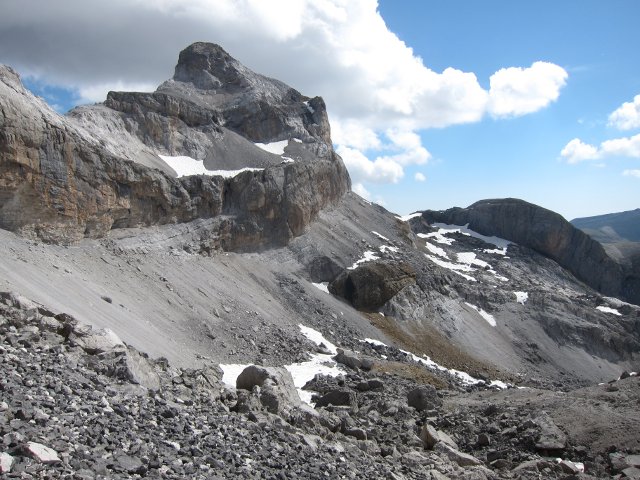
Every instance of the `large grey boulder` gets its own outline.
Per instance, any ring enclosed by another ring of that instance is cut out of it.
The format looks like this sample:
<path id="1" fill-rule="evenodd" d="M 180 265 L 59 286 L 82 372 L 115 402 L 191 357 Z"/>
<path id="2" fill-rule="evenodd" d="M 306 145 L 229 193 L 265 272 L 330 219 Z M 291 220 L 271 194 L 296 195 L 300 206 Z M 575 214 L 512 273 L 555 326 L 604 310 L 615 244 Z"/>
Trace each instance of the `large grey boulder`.
<path id="1" fill-rule="evenodd" d="M 282 413 L 284 410 L 301 406 L 301 401 L 294 384 L 293 378 L 288 370 L 282 367 L 267 367 L 252 365 L 244 369 L 237 378 L 236 383 L 236 388 L 243 390 L 252 391 L 255 387 L 259 387 L 259 396 L 262 406 L 271 413 L 278 414 Z"/>
<path id="2" fill-rule="evenodd" d="M 376 311 L 405 287 L 415 284 L 416 273 L 410 265 L 404 262 L 382 261 L 369 261 L 352 270 L 346 270 L 329 284 L 328 288 L 331 293 L 343 298 L 349 302 L 357 309 L 365 311 Z"/>
<path id="3" fill-rule="evenodd" d="M 412 390 L 407 393 L 407 402 L 409 406 L 414 408 L 419 411 L 434 409 L 435 408 L 442 405 L 442 400 L 438 397 L 436 389 L 430 385 L 423 385 Z"/>

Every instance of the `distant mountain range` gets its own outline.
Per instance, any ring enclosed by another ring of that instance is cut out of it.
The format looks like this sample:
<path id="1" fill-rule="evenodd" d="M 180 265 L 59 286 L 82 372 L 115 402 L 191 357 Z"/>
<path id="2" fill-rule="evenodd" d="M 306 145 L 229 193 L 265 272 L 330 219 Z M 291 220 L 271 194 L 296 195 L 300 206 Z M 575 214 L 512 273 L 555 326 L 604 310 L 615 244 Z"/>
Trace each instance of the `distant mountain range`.
<path id="1" fill-rule="evenodd" d="M 602 243 L 615 243 L 627 241 L 634 242 L 640 242 L 640 208 L 634 210 L 590 217 L 578 218 L 571 221 L 574 226 L 582 230 L 596 240 Z"/>

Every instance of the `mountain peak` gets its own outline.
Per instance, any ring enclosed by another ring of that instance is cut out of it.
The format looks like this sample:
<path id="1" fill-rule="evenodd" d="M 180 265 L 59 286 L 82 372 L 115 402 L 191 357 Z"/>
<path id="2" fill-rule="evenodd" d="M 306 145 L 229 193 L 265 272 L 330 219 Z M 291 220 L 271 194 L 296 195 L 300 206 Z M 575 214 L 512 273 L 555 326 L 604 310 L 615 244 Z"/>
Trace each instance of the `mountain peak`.
<path id="1" fill-rule="evenodd" d="M 230 55 L 218 44 L 202 42 L 195 42 L 180 52 L 173 79 L 181 82 L 192 83 L 198 88 L 205 90 L 217 89 L 229 84 L 241 86 L 249 71 Z"/>

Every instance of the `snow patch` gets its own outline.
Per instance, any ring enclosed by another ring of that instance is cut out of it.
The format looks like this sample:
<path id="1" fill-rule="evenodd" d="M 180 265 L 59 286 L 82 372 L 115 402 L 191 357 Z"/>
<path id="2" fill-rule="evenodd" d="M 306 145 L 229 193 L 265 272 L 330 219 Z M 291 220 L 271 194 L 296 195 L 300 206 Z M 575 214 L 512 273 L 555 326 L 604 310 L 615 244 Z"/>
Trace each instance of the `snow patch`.
<path id="1" fill-rule="evenodd" d="M 320 290 L 328 294 L 330 293 L 328 289 L 328 286 L 329 282 L 324 282 L 320 283 L 312 283 L 312 285 L 313 285 Z"/>
<path id="2" fill-rule="evenodd" d="M 433 244 L 425 241 L 425 245 L 427 249 L 428 250 L 432 253 L 441 257 L 447 259 L 449 258 L 447 254 L 444 249 Z"/>
<path id="3" fill-rule="evenodd" d="M 282 157 L 283 161 L 280 163 L 295 163 L 295 160 L 289 157 L 287 157 L 283 155 Z"/>
<path id="4" fill-rule="evenodd" d="M 310 105 L 308 101 L 304 101 L 306 102 L 303 102 L 307 109 L 311 114 L 314 114 L 315 112 L 314 108 Z"/>
<path id="5" fill-rule="evenodd" d="M 236 381 L 241 372 L 246 368 L 252 364 L 220 364 L 219 366 L 223 372 L 222 382 L 227 386 L 234 389 L 236 388 Z"/>
<path id="6" fill-rule="evenodd" d="M 337 348 L 334 344 L 329 341 L 318 331 L 306 326 L 299 324 L 300 331 L 305 337 L 320 347 L 323 344 L 333 355 L 337 354 Z"/>
<path id="7" fill-rule="evenodd" d="M 449 270 L 450 270 L 466 279 L 466 280 L 476 282 L 477 280 L 473 277 L 462 272 L 473 272 L 474 270 L 469 265 L 463 264 L 458 264 L 445 261 L 435 256 L 431 255 L 425 254 L 426 257 L 433 262 L 438 265 Z"/>
<path id="8" fill-rule="evenodd" d="M 491 326 L 496 327 L 497 324 L 495 319 L 492 315 L 480 308 L 467 302 L 465 302 L 465 304 L 478 312 L 482 318 L 486 320 Z"/>
<path id="9" fill-rule="evenodd" d="M 381 341 L 369 338 L 365 338 L 363 341 L 363 342 L 371 344 L 375 346 L 382 346 L 386 347 L 387 345 Z"/>
<path id="10" fill-rule="evenodd" d="M 527 292 L 523 292 L 515 291 L 513 292 L 516 297 L 516 301 L 521 304 L 524 305 L 528 299 L 528 294 Z"/>
<path id="11" fill-rule="evenodd" d="M 384 253 L 388 251 L 395 253 L 398 253 L 400 248 L 393 246 L 384 245 L 379 247 L 380 252 Z"/>
<path id="12" fill-rule="evenodd" d="M 619 310 L 610 307 L 602 306 L 597 306 L 596 309 L 605 313 L 609 313 L 619 316 L 623 315 L 618 311 Z"/>
<path id="13" fill-rule="evenodd" d="M 375 231 L 372 231 L 370 232 L 379 238 L 387 242 L 390 242 L 390 240 L 384 236 L 379 233 Z"/>
<path id="14" fill-rule="evenodd" d="M 247 167 L 237 170 L 209 170 L 204 167 L 203 161 L 194 159 L 187 156 L 173 156 L 157 155 L 177 173 L 177 178 L 193 175 L 197 175 L 220 176 L 226 178 L 232 178 L 245 171 L 262 171 L 262 168 L 251 168 Z"/>
<path id="15" fill-rule="evenodd" d="M 469 229 L 467 224 L 463 226 L 438 223 L 431 225 L 439 230 L 426 234 L 417 234 L 421 238 L 431 238 L 437 243 L 450 245 L 456 240 L 445 236 L 449 234 L 458 233 L 480 239 L 487 243 L 492 244 L 497 248 L 495 249 L 485 249 L 484 252 L 505 255 L 506 255 L 507 246 L 513 242 L 494 236 L 486 236 Z"/>
<path id="16" fill-rule="evenodd" d="M 363 257 L 358 260 L 350 267 L 348 267 L 348 270 L 354 270 L 359 265 L 366 262 L 380 259 L 381 258 L 374 253 L 376 252 L 370 251 L 365 251 L 363 255 Z"/>
<path id="17" fill-rule="evenodd" d="M 400 351 L 410 356 L 415 362 L 420 363 L 432 369 L 435 369 L 441 371 L 445 371 L 456 377 L 458 379 L 465 385 L 475 385 L 484 381 L 471 376 L 466 372 L 465 372 L 454 369 L 449 369 L 433 361 L 428 356 L 420 357 L 410 352 L 401 349 Z M 501 388 L 497 384 L 496 388 Z"/>
<path id="18" fill-rule="evenodd" d="M 283 141 L 268 143 L 269 144 L 259 143 L 255 143 L 256 146 L 268 152 L 278 155 L 283 155 L 285 147 L 287 147 L 289 140 L 283 140 Z"/>
<path id="19" fill-rule="evenodd" d="M 396 216 L 396 218 L 402 221 L 407 222 L 411 219 L 414 218 L 421 216 L 423 214 L 420 212 L 416 212 L 414 213 L 402 216 Z"/>

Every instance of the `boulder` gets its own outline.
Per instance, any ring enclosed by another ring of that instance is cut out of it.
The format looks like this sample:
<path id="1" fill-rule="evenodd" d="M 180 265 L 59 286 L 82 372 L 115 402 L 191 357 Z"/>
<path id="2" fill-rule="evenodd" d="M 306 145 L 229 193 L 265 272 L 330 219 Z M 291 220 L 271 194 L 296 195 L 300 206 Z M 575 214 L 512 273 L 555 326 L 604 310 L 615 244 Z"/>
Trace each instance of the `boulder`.
<path id="1" fill-rule="evenodd" d="M 442 453 L 448 457 L 452 461 L 463 467 L 468 466 L 473 466 L 482 465 L 482 461 L 471 455 L 461 452 L 444 442 L 438 442 L 433 449 L 437 452 Z"/>
<path id="2" fill-rule="evenodd" d="M 436 389 L 430 385 L 423 385 L 408 392 L 407 397 L 407 401 L 409 406 L 414 408 L 419 411 L 429 410 L 442 405 L 442 400 L 438 397 Z"/>
<path id="3" fill-rule="evenodd" d="M 415 283 L 416 273 L 410 265 L 404 262 L 380 260 L 367 262 L 358 266 L 352 270 L 346 270 L 330 283 L 328 288 L 331 293 L 345 299 L 353 305 L 356 309 L 364 311 L 377 311 L 388 301 L 404 288 Z"/>
<path id="4" fill-rule="evenodd" d="M 256 387 L 260 387 L 260 401 L 263 407 L 271 413 L 278 414 L 286 409 L 299 406 L 301 402 L 300 398 L 294 384 L 293 378 L 288 370 L 282 367 L 266 367 L 251 365 L 243 370 L 237 378 L 236 383 L 236 388 L 251 391 Z"/>
<path id="5" fill-rule="evenodd" d="M 0 474 L 5 474 L 10 473 L 14 462 L 14 458 L 6 452 L 2 452 L 1 454 L 0 452 Z"/>
<path id="6" fill-rule="evenodd" d="M 39 443 L 33 442 L 27 442 L 23 447 L 23 451 L 25 455 L 27 455 L 44 464 L 56 464 L 61 462 L 57 452 L 51 448 Z"/>
<path id="7" fill-rule="evenodd" d="M 545 452 L 549 454 L 559 454 L 565 449 L 567 440 L 566 434 L 559 429 L 548 414 L 545 412 L 541 412 L 534 420 L 540 429 L 540 433 L 535 445 L 536 450 Z"/>
<path id="8" fill-rule="evenodd" d="M 349 389 L 345 388 L 341 388 L 339 389 L 331 390 L 319 398 L 315 405 L 318 408 L 330 405 L 339 406 L 350 406 L 352 407 L 357 405 L 357 400 L 356 393 Z"/>
<path id="9" fill-rule="evenodd" d="M 107 328 L 103 329 L 94 329 L 89 325 L 77 325 L 74 329 L 72 334 L 69 338 L 89 354 L 97 354 L 107 352 L 113 350 L 122 350 L 126 348 L 125 344 L 112 330 Z"/>

